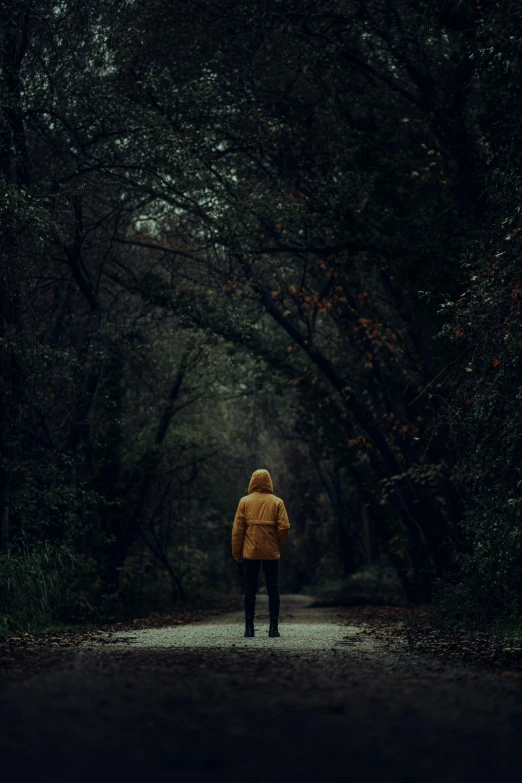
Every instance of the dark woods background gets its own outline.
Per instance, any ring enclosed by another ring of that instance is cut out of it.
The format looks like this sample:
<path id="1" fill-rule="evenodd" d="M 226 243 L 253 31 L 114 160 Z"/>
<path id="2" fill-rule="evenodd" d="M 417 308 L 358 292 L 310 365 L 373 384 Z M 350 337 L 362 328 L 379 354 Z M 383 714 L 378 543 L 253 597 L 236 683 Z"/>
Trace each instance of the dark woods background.
<path id="1" fill-rule="evenodd" d="M 0 616 L 5 630 L 46 622 L 126 618 L 239 590 L 239 575 L 229 551 L 232 517 L 253 469 L 267 467 L 289 511 L 293 529 L 282 561 L 282 586 L 423 603 L 434 599 L 457 621 L 479 625 L 513 621 L 522 607 L 520 420 L 521 416 L 520 229 L 521 13 L 516 0 L 384 0 L 353 2 L 342 0 L 185 0 L 13 0 L 1 3 L 0 37 L 1 361 L 0 418 Z"/>

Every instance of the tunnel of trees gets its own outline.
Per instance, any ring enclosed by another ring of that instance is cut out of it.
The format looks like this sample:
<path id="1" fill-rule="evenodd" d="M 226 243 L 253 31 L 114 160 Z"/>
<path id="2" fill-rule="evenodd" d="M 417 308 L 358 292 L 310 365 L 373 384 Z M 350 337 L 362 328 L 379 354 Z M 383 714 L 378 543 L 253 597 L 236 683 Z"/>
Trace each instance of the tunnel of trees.
<path id="1" fill-rule="evenodd" d="M 517 0 L 314 0 L 5 0 L 0 21 L 0 460 L 0 630 L 46 617 L 69 622 L 131 615 L 239 589 L 238 574 L 229 549 L 233 515 L 254 468 L 268 467 L 293 525 L 282 561 L 282 587 L 287 590 L 341 583 L 368 572 L 391 573 L 403 600 L 418 605 L 438 599 L 478 624 L 511 617 L 522 610 L 521 301 L 520 227 L 521 15 Z"/>

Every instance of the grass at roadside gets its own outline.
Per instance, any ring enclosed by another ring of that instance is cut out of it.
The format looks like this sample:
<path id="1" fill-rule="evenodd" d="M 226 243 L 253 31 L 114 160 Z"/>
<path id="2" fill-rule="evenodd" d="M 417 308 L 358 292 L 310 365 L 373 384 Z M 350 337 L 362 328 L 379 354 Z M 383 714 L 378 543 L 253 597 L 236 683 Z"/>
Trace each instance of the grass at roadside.
<path id="1" fill-rule="evenodd" d="M 366 605 L 405 606 L 407 602 L 400 584 L 393 569 L 373 567 L 357 572 L 345 579 L 330 580 L 318 585 L 309 587 L 306 591 L 317 598 L 317 605 Z"/>

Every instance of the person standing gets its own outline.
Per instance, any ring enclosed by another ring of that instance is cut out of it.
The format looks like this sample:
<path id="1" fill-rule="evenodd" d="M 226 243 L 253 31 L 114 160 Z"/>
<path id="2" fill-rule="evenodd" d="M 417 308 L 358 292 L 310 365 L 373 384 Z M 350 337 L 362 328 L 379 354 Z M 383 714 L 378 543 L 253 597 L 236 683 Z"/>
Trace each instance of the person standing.
<path id="1" fill-rule="evenodd" d="M 278 566 L 280 558 L 280 551 L 288 537 L 290 524 L 283 500 L 274 495 L 272 481 L 269 471 L 260 468 L 251 475 L 247 495 L 240 499 L 232 529 L 232 555 L 237 563 L 243 563 L 245 626 L 244 636 L 253 637 L 255 633 L 254 625 L 255 605 L 260 566 L 262 562 L 269 601 L 269 637 L 280 637 L 278 625 L 280 602 L 278 578 Z"/>

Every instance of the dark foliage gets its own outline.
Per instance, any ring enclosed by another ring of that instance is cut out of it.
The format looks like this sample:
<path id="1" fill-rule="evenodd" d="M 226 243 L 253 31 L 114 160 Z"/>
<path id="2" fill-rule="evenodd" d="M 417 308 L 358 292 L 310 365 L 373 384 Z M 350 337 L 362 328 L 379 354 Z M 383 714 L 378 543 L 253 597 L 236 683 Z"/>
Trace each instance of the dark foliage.
<path id="1" fill-rule="evenodd" d="M 5 629 L 38 622 L 127 619 L 239 589 L 239 576 L 230 557 L 230 526 L 252 469 L 268 467 L 294 524 L 284 560 L 283 587 L 292 590 L 349 581 L 360 572 L 392 571 L 403 601 L 418 604 L 436 599 L 448 614 L 455 601 L 470 623 L 509 622 L 521 609 L 519 432 L 520 372 L 519 168 L 520 16 L 513 0 L 470 2 L 371 1 L 209 2 L 31 0 L 6 3 L 0 27 L 1 278 L 0 283 L 0 582 L 4 586 L 0 610 Z"/>

